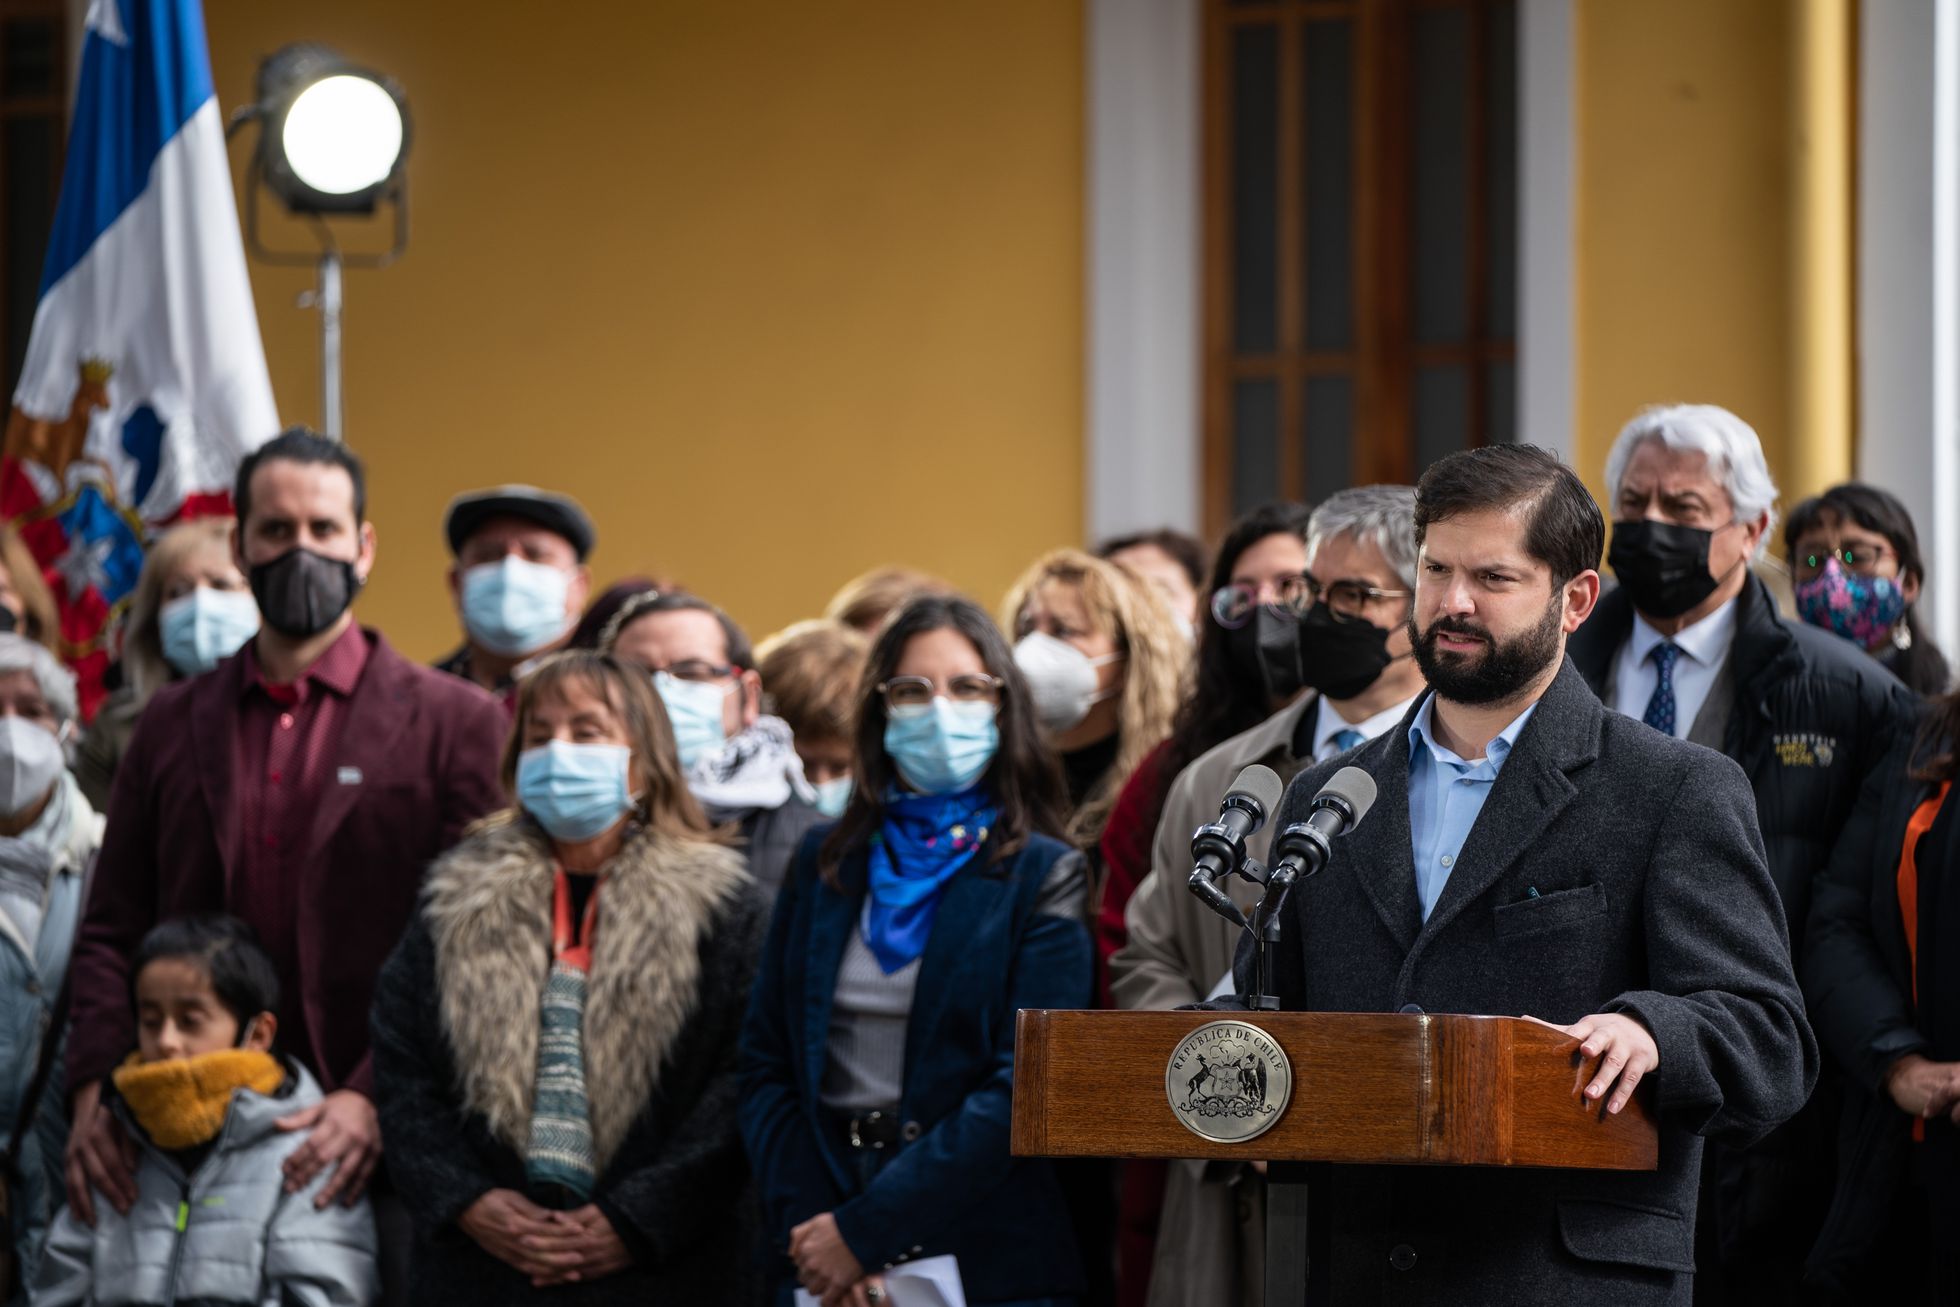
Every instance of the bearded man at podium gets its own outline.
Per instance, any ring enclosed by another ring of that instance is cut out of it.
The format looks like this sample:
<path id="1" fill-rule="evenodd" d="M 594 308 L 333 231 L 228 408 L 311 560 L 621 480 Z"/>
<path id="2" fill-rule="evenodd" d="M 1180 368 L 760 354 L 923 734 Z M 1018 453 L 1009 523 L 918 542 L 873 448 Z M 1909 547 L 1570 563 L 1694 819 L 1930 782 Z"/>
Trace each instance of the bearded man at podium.
<path id="1" fill-rule="evenodd" d="M 1583 1092 L 1610 1114 L 1642 1088 L 1661 1127 L 1655 1172 L 1314 1164 L 1289 1178 L 1307 1180 L 1307 1246 L 1313 1302 L 1689 1303 L 1702 1138 L 1751 1142 L 1800 1109 L 1819 1069 L 1745 775 L 1730 759 L 1603 708 L 1563 653 L 1567 640 L 1598 599 L 1605 523 L 1581 481 L 1550 454 L 1528 446 L 1493 446 L 1448 456 L 1428 470 L 1417 490 L 1418 585 L 1409 623 L 1430 688 L 1398 729 L 1295 778 L 1276 824 L 1305 821 L 1313 797 L 1342 765 L 1372 774 L 1379 794 L 1365 821 L 1338 841 L 1326 869 L 1294 886 L 1272 970 L 1282 1009 L 1296 1011 L 1473 1013 L 1539 1017 L 1577 1037 L 1599 1068 Z"/>

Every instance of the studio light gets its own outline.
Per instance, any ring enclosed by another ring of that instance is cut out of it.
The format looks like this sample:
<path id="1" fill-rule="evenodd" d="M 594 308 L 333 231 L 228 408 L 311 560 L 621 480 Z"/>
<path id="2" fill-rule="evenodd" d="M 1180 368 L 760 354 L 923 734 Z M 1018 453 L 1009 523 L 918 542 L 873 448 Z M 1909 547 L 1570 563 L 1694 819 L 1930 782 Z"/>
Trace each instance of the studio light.
<path id="1" fill-rule="evenodd" d="M 295 213 L 371 212 L 402 175 L 409 141 L 409 123 L 404 93 L 391 79 L 353 65 L 329 48 L 314 44 L 289 45 L 265 61 L 259 73 L 256 115 L 262 123 L 258 163 L 267 186 Z"/>
<path id="2" fill-rule="evenodd" d="M 256 102 L 238 109 L 231 117 L 228 136 L 252 123 L 259 127 L 259 139 L 247 169 L 243 209 L 245 239 L 255 257 L 272 264 L 313 264 L 318 270 L 318 286 L 299 301 L 321 315 L 322 431 L 339 439 L 343 434 L 341 364 L 342 274 L 345 266 L 383 267 L 406 251 L 408 239 L 408 189 L 405 163 L 411 133 L 405 95 L 392 79 L 351 62 L 329 47 L 311 42 L 285 46 L 264 61 L 259 70 Z M 319 248 L 308 251 L 271 248 L 262 239 L 257 202 L 261 187 L 277 196 L 289 211 L 308 220 Z M 343 251 L 330 216 L 371 217 L 384 200 L 394 209 L 393 240 L 386 250 Z"/>

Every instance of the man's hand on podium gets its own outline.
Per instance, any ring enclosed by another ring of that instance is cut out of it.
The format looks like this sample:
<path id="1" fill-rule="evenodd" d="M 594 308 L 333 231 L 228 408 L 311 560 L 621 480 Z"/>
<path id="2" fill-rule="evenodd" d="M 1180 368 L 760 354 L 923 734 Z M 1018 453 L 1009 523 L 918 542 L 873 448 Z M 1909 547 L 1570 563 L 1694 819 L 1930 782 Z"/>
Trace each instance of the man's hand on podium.
<path id="1" fill-rule="evenodd" d="M 1606 1108 L 1610 1115 L 1619 1113 L 1631 1099 L 1642 1078 L 1659 1067 L 1659 1051 L 1651 1033 L 1638 1021 L 1620 1014 L 1594 1014 L 1568 1026 L 1527 1017 L 1582 1041 L 1580 1051 L 1585 1058 L 1601 1058 L 1596 1074 L 1583 1090 L 1586 1098 L 1597 1101 L 1614 1089 Z"/>

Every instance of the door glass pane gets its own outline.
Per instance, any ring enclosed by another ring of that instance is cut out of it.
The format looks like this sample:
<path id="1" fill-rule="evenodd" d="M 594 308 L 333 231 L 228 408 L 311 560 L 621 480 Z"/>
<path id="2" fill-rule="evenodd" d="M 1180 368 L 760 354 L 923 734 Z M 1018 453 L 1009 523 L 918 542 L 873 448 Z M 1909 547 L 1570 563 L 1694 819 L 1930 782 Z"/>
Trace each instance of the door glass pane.
<path id="1" fill-rule="evenodd" d="M 1462 363 L 1417 368 L 1414 386 L 1415 469 L 1417 476 L 1438 459 L 1467 447 L 1470 439 L 1469 420 L 1468 371 Z"/>
<path id="2" fill-rule="evenodd" d="M 1233 509 L 1235 515 L 1282 496 L 1279 480 L 1279 384 L 1273 380 L 1251 380 L 1234 383 L 1233 394 Z"/>
<path id="3" fill-rule="evenodd" d="M 1317 501 L 1352 484 L 1353 410 L 1353 379 L 1347 374 L 1307 377 L 1305 388 L 1304 441 L 1307 499 Z"/>
<path id="4" fill-rule="evenodd" d="M 1236 28 L 1232 38 L 1232 199 L 1234 346 L 1238 352 L 1269 352 L 1277 347 L 1278 292 L 1277 251 L 1279 165 L 1277 140 L 1278 72 L 1278 28 L 1269 24 Z"/>
<path id="5" fill-rule="evenodd" d="M 0 95 L 10 99 L 54 94 L 57 86 L 58 61 L 61 56 L 61 22 L 54 17 L 28 17 L 8 20 L 0 25 Z"/>
<path id="6" fill-rule="evenodd" d="M 1410 228 L 1414 245 L 1413 297 L 1416 338 L 1421 344 L 1462 342 L 1468 334 L 1468 239 L 1469 185 L 1468 112 L 1469 10 L 1460 8 L 1418 10 L 1414 17 L 1412 60 L 1413 183 Z"/>
<path id="7" fill-rule="evenodd" d="M 1353 188 L 1352 21 L 1336 20 L 1304 23 L 1304 165 L 1306 221 L 1305 250 L 1307 348 L 1333 350 L 1350 348 L 1353 342 L 1352 241 Z"/>
<path id="8" fill-rule="evenodd" d="M 1485 364 L 1485 425 L 1486 443 L 1492 444 L 1516 442 L 1520 438 L 1517 428 L 1516 393 L 1516 364 L 1511 361 L 1498 361 Z M 1564 433 L 1533 433 L 1533 443 L 1557 446 L 1561 441 Z"/>
<path id="9" fill-rule="evenodd" d="M 4 175 L 0 175 L 0 258 L 4 258 L 5 282 L 6 395 L 11 395 L 20 373 L 37 304 L 42 265 L 57 199 L 57 166 L 61 149 L 62 120 L 52 115 L 8 119 L 0 140 L 0 163 L 4 163 Z"/>
<path id="10" fill-rule="evenodd" d="M 1488 293 L 1485 329 L 1488 335 L 1505 340 L 1515 337 L 1517 318 L 1517 217 L 1518 211 L 1516 5 L 1509 0 L 1491 4 L 1486 60 L 1485 258 Z"/>

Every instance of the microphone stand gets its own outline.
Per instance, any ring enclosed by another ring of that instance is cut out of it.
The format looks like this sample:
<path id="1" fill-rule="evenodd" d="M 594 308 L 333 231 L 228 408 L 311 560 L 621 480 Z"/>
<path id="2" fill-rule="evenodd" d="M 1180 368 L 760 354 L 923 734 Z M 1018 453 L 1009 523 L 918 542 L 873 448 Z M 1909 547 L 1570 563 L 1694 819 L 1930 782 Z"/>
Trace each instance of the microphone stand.
<path id="1" fill-rule="evenodd" d="M 1212 883 L 1203 865 L 1192 870 L 1189 889 L 1217 914 L 1241 927 L 1249 952 L 1249 992 L 1235 996 L 1240 1011 L 1276 1012 L 1281 1008 L 1273 984 L 1272 956 L 1281 935 L 1281 915 L 1293 885 L 1300 874 L 1300 861 L 1283 849 L 1272 869 L 1245 854 L 1243 839 L 1217 823 L 1199 830 L 1196 839 L 1200 847 L 1229 859 L 1227 876 L 1236 875 L 1264 889 L 1249 919 L 1224 892 Z M 1265 1179 L 1266 1213 L 1265 1295 L 1270 1304 L 1297 1304 L 1305 1301 L 1307 1281 L 1307 1189 L 1296 1166 L 1275 1165 Z M 1280 840 L 1289 847 L 1305 841 L 1309 875 L 1323 864 L 1329 847 L 1325 835 L 1304 821 L 1287 827 Z M 1203 1002 L 1195 1006 L 1216 1011 L 1229 1009 Z"/>
<path id="2" fill-rule="evenodd" d="M 1298 1166 L 1275 1164 L 1266 1175 L 1266 1261 L 1263 1285 L 1268 1303 L 1304 1303 L 1307 1297 L 1307 1186 Z M 1257 872 L 1265 891 L 1245 930 L 1251 949 L 1251 992 L 1241 997 L 1249 1011 L 1278 1011 L 1279 1003 L 1273 990 L 1272 957 L 1281 935 L 1281 914 L 1298 876 L 1295 861 L 1283 857 L 1269 870 L 1248 859 L 1248 870 Z M 1302 822 L 1288 828 L 1285 837 L 1307 830 L 1326 849 L 1325 838 Z"/>
<path id="3" fill-rule="evenodd" d="M 1298 874 L 1294 863 L 1284 858 L 1271 870 L 1251 857 L 1242 857 L 1230 872 L 1263 887 L 1263 895 L 1248 919 L 1226 897 L 1206 881 L 1215 898 L 1198 890 L 1203 871 L 1193 873 L 1192 888 L 1215 912 L 1242 925 L 1250 954 L 1249 992 L 1238 995 L 1236 1001 L 1248 1012 L 1278 1012 L 1280 1004 L 1273 991 L 1272 956 L 1281 935 L 1281 914 Z M 1265 1293 L 1268 1303 L 1304 1303 L 1307 1285 L 1307 1188 L 1296 1166 L 1275 1165 L 1265 1179 L 1266 1221 Z M 1287 835 L 1317 840 L 1325 850 L 1325 837 L 1302 822 L 1288 828 Z"/>
<path id="4" fill-rule="evenodd" d="M 1264 892 L 1245 929 L 1250 951 L 1250 991 L 1240 996 L 1249 1011 L 1279 1011 L 1279 1001 L 1273 990 L 1272 957 L 1281 936 L 1281 913 L 1294 880 L 1289 869 L 1281 868 L 1275 873 L 1248 859 L 1246 878 L 1264 886 Z"/>

